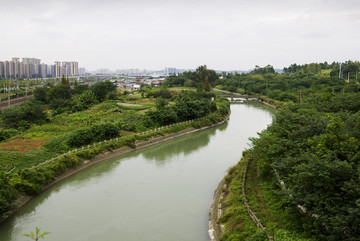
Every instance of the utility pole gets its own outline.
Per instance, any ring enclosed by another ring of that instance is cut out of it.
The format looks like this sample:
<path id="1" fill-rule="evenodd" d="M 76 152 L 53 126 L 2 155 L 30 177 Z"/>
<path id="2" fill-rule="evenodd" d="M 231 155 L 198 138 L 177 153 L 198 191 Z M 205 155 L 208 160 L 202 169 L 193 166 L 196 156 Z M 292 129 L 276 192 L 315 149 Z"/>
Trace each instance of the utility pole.
<path id="1" fill-rule="evenodd" d="M 350 72 L 348 72 L 348 84 L 349 82 Z"/>
<path id="2" fill-rule="evenodd" d="M 340 63 L 339 76 L 340 79 L 341 77 L 341 67 L 342 63 Z"/>
<path id="3" fill-rule="evenodd" d="M 8 79 L 8 108 L 10 108 L 10 82 Z"/>

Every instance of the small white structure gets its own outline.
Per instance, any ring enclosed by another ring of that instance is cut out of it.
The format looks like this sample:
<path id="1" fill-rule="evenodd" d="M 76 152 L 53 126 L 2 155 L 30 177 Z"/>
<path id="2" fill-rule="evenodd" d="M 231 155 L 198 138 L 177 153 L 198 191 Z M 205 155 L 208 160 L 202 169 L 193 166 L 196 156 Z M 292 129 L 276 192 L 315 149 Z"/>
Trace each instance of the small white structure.
<path id="1" fill-rule="evenodd" d="M 137 89 L 136 90 L 140 89 L 141 85 L 139 84 L 133 84 L 133 89 Z"/>

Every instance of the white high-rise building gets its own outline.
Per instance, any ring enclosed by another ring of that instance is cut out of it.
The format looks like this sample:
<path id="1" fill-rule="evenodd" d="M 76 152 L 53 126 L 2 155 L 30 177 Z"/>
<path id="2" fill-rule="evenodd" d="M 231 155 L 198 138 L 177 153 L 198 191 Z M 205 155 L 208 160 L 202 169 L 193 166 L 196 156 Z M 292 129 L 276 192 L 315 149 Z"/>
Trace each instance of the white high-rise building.
<path id="1" fill-rule="evenodd" d="M 71 65 L 71 76 L 78 76 L 79 74 L 78 62 L 76 62 L 72 61 L 70 67 Z"/>
<path id="2" fill-rule="evenodd" d="M 177 73 L 176 70 L 177 72 L 176 68 L 168 67 L 166 67 L 164 72 L 165 76 L 168 76 L 173 75 Z"/>
<path id="3" fill-rule="evenodd" d="M 55 61 L 54 64 L 54 70 L 55 76 L 53 77 L 60 78 L 62 76 L 61 65 L 59 61 Z"/>

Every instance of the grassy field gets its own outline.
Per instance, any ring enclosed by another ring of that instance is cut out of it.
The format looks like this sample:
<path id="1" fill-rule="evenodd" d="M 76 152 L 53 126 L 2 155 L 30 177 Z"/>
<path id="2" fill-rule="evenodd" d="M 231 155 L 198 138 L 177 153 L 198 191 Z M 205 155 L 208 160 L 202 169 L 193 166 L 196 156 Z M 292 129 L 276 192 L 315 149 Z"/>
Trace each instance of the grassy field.
<path id="1" fill-rule="evenodd" d="M 147 109 L 152 109 L 155 105 L 154 100 L 139 101 L 138 106 L 124 106 L 116 101 L 107 101 L 94 106 L 87 110 L 70 114 L 65 113 L 56 116 L 48 123 L 41 125 L 32 125 L 29 129 L 22 133 L 11 138 L 4 142 L 0 143 L 0 166 L 8 170 L 15 168 L 20 169 L 33 166 L 53 157 L 68 150 L 61 142 L 65 139 L 68 134 L 81 128 L 89 125 L 109 122 L 113 123 L 117 122 L 123 127 L 121 133 L 127 135 L 141 130 L 141 120 L 143 115 Z"/>

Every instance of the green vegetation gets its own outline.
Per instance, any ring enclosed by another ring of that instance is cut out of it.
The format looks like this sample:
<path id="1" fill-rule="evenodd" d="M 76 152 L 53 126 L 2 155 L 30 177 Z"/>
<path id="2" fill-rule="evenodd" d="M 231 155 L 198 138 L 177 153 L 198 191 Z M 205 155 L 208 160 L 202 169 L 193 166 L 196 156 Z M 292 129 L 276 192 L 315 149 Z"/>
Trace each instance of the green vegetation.
<path id="1" fill-rule="evenodd" d="M 200 90 L 210 91 L 210 86 L 214 86 L 215 81 L 218 77 L 215 71 L 210 69 L 209 70 L 205 64 L 204 66 L 200 66 L 195 70 L 197 71 L 193 72 L 187 71 L 182 73 L 177 76 L 171 76 L 167 78 L 166 79 L 163 83 L 163 86 L 170 87 L 178 86 L 197 87 L 201 86 Z"/>
<path id="2" fill-rule="evenodd" d="M 257 66 L 254 70 L 249 73 L 238 74 L 226 73 L 222 73 L 222 79 L 215 80 L 215 86 L 220 89 L 244 94 L 257 95 L 263 95 L 269 98 L 287 103 L 298 103 L 307 98 L 317 93 L 350 93 L 359 91 L 358 79 L 357 74 L 360 66 L 360 62 L 354 62 L 348 61 L 342 65 L 341 78 L 339 78 L 339 63 L 334 63 L 331 65 L 321 64 L 311 64 L 302 66 L 294 64 L 284 70 L 286 74 L 281 74 L 275 73 L 270 65 L 262 68 Z M 327 72 L 338 73 L 327 75 L 323 73 Z M 321 69 L 324 68 L 330 68 L 331 66 L 335 69 Z"/>
<path id="3" fill-rule="evenodd" d="M 41 191 L 44 186 L 68 169 L 83 164 L 85 160 L 91 159 L 102 153 L 123 147 L 135 147 L 138 141 L 145 141 L 152 137 L 160 136 L 190 128 L 199 128 L 221 122 L 229 112 L 229 102 L 225 99 L 217 98 L 213 92 L 202 92 L 198 93 L 193 90 L 169 89 L 162 87 L 146 87 L 131 95 L 119 92 L 110 81 L 95 83 L 91 87 L 79 84 L 72 89 L 68 85 L 68 80 L 64 78 L 60 85 L 46 85 L 35 90 L 35 99 L 26 102 L 17 107 L 10 108 L 1 112 L 0 145 L 0 217 L 5 218 L 14 207 L 14 200 L 21 194 L 35 195 Z"/>
<path id="4" fill-rule="evenodd" d="M 40 230 L 41 229 L 36 227 L 35 234 L 32 232 L 31 232 L 28 234 L 23 234 L 23 236 L 28 237 L 36 241 L 38 241 L 40 238 L 44 239 L 44 235 L 47 235 L 51 233 L 49 232 L 45 232 L 41 233 Z"/>
<path id="5" fill-rule="evenodd" d="M 26 95 L 32 95 L 35 89 L 41 86 L 45 86 L 48 85 L 52 86 L 57 85 L 61 83 L 61 79 L 55 79 L 57 78 L 52 79 L 50 78 L 48 79 L 0 79 L 0 95 L 1 101 L 4 101 L 8 99 L 8 95 L 11 99 L 15 98 L 22 97 Z M 68 78 L 64 80 L 67 81 L 67 85 L 74 85 L 74 86 L 79 84 L 76 79 Z"/>
<path id="6" fill-rule="evenodd" d="M 358 133 L 359 128 L 360 94 L 330 94 L 312 98 L 301 104 L 289 105 L 287 109 L 276 115 L 274 122 L 266 131 L 260 134 L 260 138 L 253 140 L 254 146 L 254 156 L 258 163 L 262 176 L 267 177 L 272 176 L 276 169 L 280 179 L 284 181 L 292 197 L 289 201 L 304 206 L 309 214 L 313 214 L 317 216 L 315 220 L 323 236 L 330 240 L 353 240 L 358 234 L 357 226 L 360 220 L 360 208 L 359 204 L 360 196 L 359 185 L 357 181 L 360 175 L 359 171 L 360 137 Z"/>
<path id="7" fill-rule="evenodd" d="M 85 159 L 90 159 L 99 154 L 122 147 L 135 147 L 137 142 L 186 129 L 208 126 L 221 121 L 229 112 L 229 102 L 209 90 L 214 86 L 227 91 L 261 96 L 262 100 L 280 107 L 283 111 L 277 113 L 272 124 L 256 138 L 252 139 L 253 147 L 244 153 L 244 159 L 230 170 L 225 180 L 228 185 L 223 202 L 223 215 L 220 220 L 225 226 L 222 240 L 266 240 L 265 232 L 257 227 L 248 215 L 242 196 L 242 179 L 246 161 L 251 157 L 245 188 L 249 204 L 274 240 L 344 240 L 348 241 L 359 240 L 360 208 L 360 88 L 357 77 L 360 63 L 349 61 L 345 63 L 315 63 L 303 65 L 294 64 L 284 69 L 284 74 L 277 74 L 271 65 L 256 68 L 249 73 L 243 74 L 222 73 L 221 78 L 213 71 L 202 65 L 193 72 L 185 72 L 178 76 L 171 76 L 165 80 L 161 88 L 145 87 L 132 94 L 118 92 L 110 82 L 102 82 L 90 86 L 78 85 L 72 90 L 65 79 L 62 85 L 49 85 L 36 89 L 34 100 L 1 113 L 0 146 L 0 214 L 5 217 L 11 209 L 12 201 L 20 194 L 36 194 L 41 191 L 42 187 L 69 168 L 82 164 Z M 67 154 L 43 165 L 36 166 L 63 153 Z M 88 148 L 72 151 L 84 146 Z"/>
<path id="8" fill-rule="evenodd" d="M 241 75 L 231 75 L 216 82 L 224 88 L 241 87 L 244 93 L 261 93 L 275 99 L 287 102 L 285 110 L 277 113 L 271 125 L 256 138 L 252 139 L 253 147 L 245 153 L 243 160 L 230 170 L 225 180 L 229 186 L 225 192 L 224 213 L 220 221 L 226 226 L 222 240 L 267 240 L 263 231 L 258 229 L 247 214 L 242 195 L 242 180 L 245 162 L 251 157 L 253 160 L 250 164 L 245 186 L 249 204 L 269 233 L 277 240 L 359 240 L 360 208 L 360 158 L 360 92 L 360 88 L 355 75 L 349 75 L 350 81 L 348 82 L 338 76 L 325 76 L 320 63 L 301 66 L 293 65 L 286 69 L 287 74 L 261 74 L 252 73 Z M 344 72 L 351 68 L 351 72 L 358 71 L 359 62 L 348 62 L 342 65 Z M 298 93 L 302 93 L 302 98 L 295 98 Z M 317 65 L 319 70 L 313 71 Z M 328 64 L 325 68 L 332 68 Z M 333 69 L 326 72 L 331 73 Z"/>
<path id="9" fill-rule="evenodd" d="M 276 186 L 272 180 L 268 180 L 261 177 L 257 163 L 251 162 L 248 170 L 245 188 L 247 199 L 251 208 L 256 214 L 261 221 L 262 225 L 266 227 L 267 232 L 276 240 L 312 241 L 317 239 L 312 232 L 314 229 L 308 217 L 304 216 L 286 199 L 284 195 Z M 219 221 L 225 225 L 224 233 L 221 240 L 259 240 L 263 241 L 268 240 L 263 230 L 257 227 L 249 215 L 243 200 L 242 187 L 243 176 L 246 164 L 253 152 L 251 150 L 243 153 L 244 157 L 238 164 L 229 170 L 225 180 L 228 186 L 223 203 L 223 210 L 224 212 Z"/>

